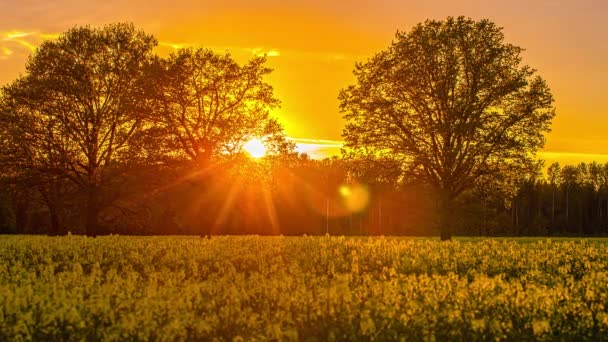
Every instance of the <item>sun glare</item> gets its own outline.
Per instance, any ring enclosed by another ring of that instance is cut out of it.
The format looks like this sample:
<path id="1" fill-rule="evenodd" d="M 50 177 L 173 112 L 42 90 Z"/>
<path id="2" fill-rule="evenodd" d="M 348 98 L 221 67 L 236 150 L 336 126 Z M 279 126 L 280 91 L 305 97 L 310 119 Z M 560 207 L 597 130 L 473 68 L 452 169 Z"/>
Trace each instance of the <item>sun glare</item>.
<path id="1" fill-rule="evenodd" d="M 261 158 L 265 156 L 266 154 L 267 148 L 260 139 L 251 139 L 243 145 L 243 149 L 248 153 L 254 158 Z"/>
<path id="2" fill-rule="evenodd" d="M 370 198 L 369 192 L 366 187 L 360 184 L 352 184 L 346 185 L 346 184 L 339 187 L 338 191 L 342 197 L 344 204 L 348 210 L 352 213 L 360 212 L 365 209 L 369 203 Z"/>

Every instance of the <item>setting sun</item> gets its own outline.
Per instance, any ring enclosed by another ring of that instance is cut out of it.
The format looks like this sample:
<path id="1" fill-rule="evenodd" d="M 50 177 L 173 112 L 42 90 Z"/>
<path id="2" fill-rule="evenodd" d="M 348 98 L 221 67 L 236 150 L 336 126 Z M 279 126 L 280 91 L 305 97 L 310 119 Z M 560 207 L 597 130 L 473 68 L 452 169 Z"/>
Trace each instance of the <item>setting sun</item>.
<path id="1" fill-rule="evenodd" d="M 257 139 L 252 139 L 247 142 L 243 145 L 243 150 L 250 154 L 252 158 L 261 158 L 265 156 L 266 154 L 267 148 L 262 141 L 256 138 Z"/>

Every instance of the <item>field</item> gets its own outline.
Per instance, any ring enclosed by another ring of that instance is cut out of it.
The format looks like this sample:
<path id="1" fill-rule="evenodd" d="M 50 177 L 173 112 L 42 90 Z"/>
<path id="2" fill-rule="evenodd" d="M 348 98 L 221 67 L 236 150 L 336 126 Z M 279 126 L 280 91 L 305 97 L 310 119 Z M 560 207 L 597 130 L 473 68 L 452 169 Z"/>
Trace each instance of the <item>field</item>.
<path id="1" fill-rule="evenodd" d="M 68 341 L 73 340 L 147 340 L 168 341 L 191 340 L 298 340 L 315 341 L 338 340 L 531 340 L 608 340 L 608 242 L 604 240 L 548 240 L 474 239 L 446 242 L 424 239 L 317 237 L 133 237 L 113 236 L 93 238 L 80 237 L 0 236 L 0 340 Z"/>

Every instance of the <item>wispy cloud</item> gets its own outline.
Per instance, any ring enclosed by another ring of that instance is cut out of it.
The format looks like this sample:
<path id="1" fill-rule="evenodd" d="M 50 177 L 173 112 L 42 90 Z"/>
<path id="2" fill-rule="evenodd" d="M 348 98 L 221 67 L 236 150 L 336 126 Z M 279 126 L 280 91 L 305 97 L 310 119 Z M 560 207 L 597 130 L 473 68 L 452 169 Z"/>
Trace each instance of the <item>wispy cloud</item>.
<path id="1" fill-rule="evenodd" d="M 13 41 L 26 48 L 31 51 L 33 51 L 36 49 L 36 45 L 25 40 L 19 39 L 14 39 Z"/>
<path id="2" fill-rule="evenodd" d="M 0 32 L 0 44 L 4 45 L 7 43 L 15 43 L 25 47 L 31 51 L 35 49 L 34 45 L 25 39 L 35 34 L 31 32 L 27 32 L 16 30 L 12 30 L 10 31 Z M 6 47 L 5 45 L 1 47 Z"/>
<path id="3" fill-rule="evenodd" d="M 2 56 L 7 56 L 12 55 L 15 51 L 11 48 L 16 45 L 24 48 L 31 52 L 35 50 L 38 45 L 44 40 L 59 38 L 59 34 L 53 33 L 31 32 L 19 30 L 10 30 L 8 31 L 0 31 L 0 48 L 2 51 Z"/>
<path id="4" fill-rule="evenodd" d="M 277 50 L 270 50 L 264 54 L 270 57 L 276 57 L 280 56 L 280 52 Z"/>
<path id="5" fill-rule="evenodd" d="M 542 151 L 538 153 L 538 157 L 545 160 L 545 166 L 547 166 L 554 162 L 558 162 L 562 164 L 577 164 L 582 162 L 589 163 L 594 161 L 600 163 L 604 163 L 608 162 L 608 154 L 592 153 L 561 152 L 551 151 Z"/>
<path id="6" fill-rule="evenodd" d="M 12 50 L 7 47 L 0 47 L 0 59 L 6 59 L 14 53 Z"/>
<path id="7" fill-rule="evenodd" d="M 3 40 L 11 40 L 23 38 L 31 35 L 35 33 L 30 32 L 26 32 L 15 30 L 11 31 L 3 32 L 1 36 L 3 36 Z"/>
<path id="8" fill-rule="evenodd" d="M 315 159 L 319 159 L 339 155 L 344 143 L 343 141 L 335 140 L 300 138 L 291 137 L 288 139 L 296 144 L 296 151 L 300 153 L 304 153 Z M 594 153 L 560 152 L 558 151 L 538 151 L 537 156 L 545 161 L 545 167 L 554 162 L 558 162 L 562 164 L 577 164 L 582 162 L 589 163 L 594 161 L 600 163 L 608 163 L 608 154 Z"/>
<path id="9" fill-rule="evenodd" d="M 226 45 L 227 46 L 220 46 L 206 45 L 198 43 L 188 42 L 169 41 L 161 40 L 158 47 L 174 50 L 191 47 L 203 47 L 208 48 L 214 51 L 224 51 L 244 57 L 248 55 L 272 57 L 276 57 L 287 56 L 291 58 L 296 58 L 305 59 L 313 61 L 334 62 L 351 62 L 365 59 L 366 55 L 351 54 L 333 51 L 311 51 L 292 49 L 285 49 L 262 47 L 242 47 Z"/>
<path id="10" fill-rule="evenodd" d="M 38 35 L 44 40 L 52 40 L 56 39 L 60 37 L 60 34 L 58 33 L 42 33 Z"/>
<path id="11" fill-rule="evenodd" d="M 337 147 L 342 147 L 344 143 L 343 141 L 335 140 L 319 139 L 299 138 L 291 137 L 288 139 L 296 143 L 311 144 L 312 144 Z"/>
<path id="12" fill-rule="evenodd" d="M 162 47 L 166 47 L 177 50 L 180 49 L 190 47 L 194 45 L 195 44 L 178 43 L 166 41 L 159 41 L 159 43 L 158 45 Z"/>
<path id="13" fill-rule="evenodd" d="M 256 48 L 253 48 L 249 49 L 252 54 L 260 57 L 264 56 L 273 57 L 277 57 L 281 55 L 279 51 L 280 50 L 274 49 Z"/>
<path id="14" fill-rule="evenodd" d="M 296 144 L 296 151 L 300 153 L 308 154 L 311 158 L 316 159 L 321 159 L 338 155 L 340 154 L 340 151 L 343 145 L 343 141 L 319 139 L 297 138 L 292 137 L 288 139 Z"/>
<path id="15" fill-rule="evenodd" d="M 170 41 L 159 41 L 159 47 L 168 48 L 174 50 L 183 49 L 181 48 L 201 47 L 208 48 L 214 51 L 224 51 L 231 52 L 237 54 L 245 54 L 258 56 L 277 57 L 281 56 L 281 53 L 278 49 L 257 47 L 253 48 L 247 47 L 223 46 L 212 46 L 193 43 L 180 42 Z"/>

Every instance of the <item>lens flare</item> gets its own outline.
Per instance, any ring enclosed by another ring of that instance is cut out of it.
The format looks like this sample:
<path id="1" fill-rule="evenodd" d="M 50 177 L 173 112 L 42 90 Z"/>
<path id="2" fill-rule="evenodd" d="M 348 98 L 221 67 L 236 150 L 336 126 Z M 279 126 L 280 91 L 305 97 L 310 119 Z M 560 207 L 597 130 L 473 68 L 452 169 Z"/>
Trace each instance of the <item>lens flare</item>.
<path id="1" fill-rule="evenodd" d="M 344 196 L 342 197 L 346 197 L 352 194 L 350 187 L 346 185 L 342 185 L 341 187 L 340 185 L 339 191 L 340 195 Z"/>
<path id="2" fill-rule="evenodd" d="M 352 213 L 360 212 L 366 208 L 369 202 L 369 192 L 366 187 L 360 184 L 346 184 L 341 186 L 338 190 L 342 198 L 344 206 Z"/>

